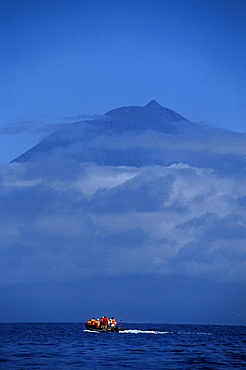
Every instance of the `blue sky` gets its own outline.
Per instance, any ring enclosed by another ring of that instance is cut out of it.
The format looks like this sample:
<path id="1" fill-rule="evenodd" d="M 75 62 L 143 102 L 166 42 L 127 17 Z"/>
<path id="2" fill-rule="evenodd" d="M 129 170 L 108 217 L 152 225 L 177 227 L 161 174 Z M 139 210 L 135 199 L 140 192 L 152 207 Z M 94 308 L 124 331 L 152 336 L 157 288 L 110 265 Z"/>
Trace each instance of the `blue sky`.
<path id="1" fill-rule="evenodd" d="M 157 321 L 174 323 L 246 324 L 245 282 L 246 209 L 245 166 L 246 151 L 245 126 L 245 1 L 134 1 L 51 1 L 0 1 L 1 32 L 0 157 L 0 251 L 0 321 L 81 321 L 104 314 L 122 318 L 126 321 Z M 165 130 L 117 130 L 114 134 L 106 127 L 98 129 L 89 122 L 66 125 L 98 115 L 99 126 L 104 112 L 123 106 L 143 106 L 153 99 L 199 125 L 178 125 L 179 134 L 166 134 Z M 27 163 L 8 163 L 59 128 L 61 129 L 47 140 Z"/>
<path id="2" fill-rule="evenodd" d="M 1 139 L 0 161 L 5 164 L 35 144 L 43 137 L 54 129 L 56 124 L 72 122 L 82 115 L 102 114 L 109 110 L 120 106 L 143 105 L 155 98 L 161 105 L 173 109 L 194 122 L 205 121 L 217 126 L 241 132 L 245 132 L 245 59 L 246 55 L 245 36 L 245 0 L 188 1 L 150 1 L 146 0 L 104 1 L 73 0 L 69 1 L 23 0 L 0 0 L 1 10 L 1 56 L 0 141 Z"/>

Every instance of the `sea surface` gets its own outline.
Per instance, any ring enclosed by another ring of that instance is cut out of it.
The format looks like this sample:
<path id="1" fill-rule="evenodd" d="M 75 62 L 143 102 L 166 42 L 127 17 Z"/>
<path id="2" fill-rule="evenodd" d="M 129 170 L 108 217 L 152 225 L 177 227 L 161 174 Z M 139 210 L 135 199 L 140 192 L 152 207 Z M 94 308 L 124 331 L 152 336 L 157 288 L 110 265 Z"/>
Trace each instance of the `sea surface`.
<path id="1" fill-rule="evenodd" d="M 151 324 L 122 324 L 126 330 L 119 333 L 107 333 L 87 332 L 82 323 L 12 323 L 10 324 L 0 324 L 0 369 L 78 369 L 180 369 L 184 370 L 203 369 L 225 370 L 234 369 L 246 369 L 246 326 L 189 325 Z"/>

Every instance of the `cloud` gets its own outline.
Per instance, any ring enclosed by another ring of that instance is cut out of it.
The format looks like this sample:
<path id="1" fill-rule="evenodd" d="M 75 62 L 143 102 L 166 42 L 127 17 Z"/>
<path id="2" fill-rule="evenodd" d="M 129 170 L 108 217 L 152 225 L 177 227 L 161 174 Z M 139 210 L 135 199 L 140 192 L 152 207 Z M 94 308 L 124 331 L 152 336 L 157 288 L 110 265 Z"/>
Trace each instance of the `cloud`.
<path id="1" fill-rule="evenodd" d="M 118 167 L 122 166 L 133 167 L 154 166 L 152 165 L 168 166 L 182 162 L 192 167 L 213 169 L 225 175 L 229 174 L 233 176 L 244 169 L 246 164 L 245 146 L 246 140 L 246 135 L 215 128 L 206 128 L 192 124 L 183 126 L 182 122 L 175 123 L 175 133 L 165 133 L 161 131 L 147 130 L 140 130 L 133 127 L 129 128 L 127 122 L 113 122 L 106 115 L 93 121 L 88 120 L 65 126 L 50 135 L 32 149 L 21 156 L 16 160 L 21 162 L 28 161 L 35 161 L 44 158 L 62 157 L 75 159 L 81 162 L 94 163 L 101 166 L 111 166 Z M 118 128 L 117 123 L 123 124 L 122 132 Z"/>
<path id="2" fill-rule="evenodd" d="M 28 120 L 20 119 L 16 120 L 10 124 L 0 127 L 0 135 L 14 135 L 14 136 L 23 134 L 27 134 L 40 137 L 38 138 L 43 138 L 57 130 L 65 127 L 70 126 L 71 123 L 76 122 L 78 123 L 82 121 L 88 121 L 96 119 L 100 119 L 100 115 L 81 114 L 73 117 L 58 117 L 45 115 L 41 115 L 39 119 Z"/>
<path id="3" fill-rule="evenodd" d="M 194 167 L 186 163 L 178 163 L 170 165 L 150 165 L 142 167 L 128 166 L 103 166 L 87 163 L 83 163 L 71 158 L 52 157 L 33 162 L 2 165 L 0 169 L 1 215 L 0 233 L 1 263 L 1 284 L 37 282 L 83 280 L 93 276 L 126 276 L 137 273 L 146 274 L 176 275 L 206 277 L 215 281 L 246 281 L 245 250 L 246 235 L 245 180 L 246 172 L 241 170 L 234 176 L 229 176 L 215 169 Z"/>
<path id="4" fill-rule="evenodd" d="M 12 125 L 4 126 L 0 128 L 0 135 L 14 135 L 27 134 L 40 137 L 42 136 L 46 136 L 50 133 L 65 125 L 64 123 L 60 123 L 46 124 L 42 121 L 36 120 L 23 120 L 13 124 Z"/>

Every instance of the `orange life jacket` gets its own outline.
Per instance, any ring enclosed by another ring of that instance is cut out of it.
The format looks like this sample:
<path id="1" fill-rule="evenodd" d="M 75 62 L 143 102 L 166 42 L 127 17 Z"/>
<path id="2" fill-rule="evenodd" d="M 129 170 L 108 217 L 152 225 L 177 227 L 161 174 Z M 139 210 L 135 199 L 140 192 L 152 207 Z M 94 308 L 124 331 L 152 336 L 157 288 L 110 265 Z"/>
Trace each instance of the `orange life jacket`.
<path id="1" fill-rule="evenodd" d="M 115 319 L 111 319 L 111 324 L 112 326 L 116 326 L 117 324 L 117 323 Z"/>

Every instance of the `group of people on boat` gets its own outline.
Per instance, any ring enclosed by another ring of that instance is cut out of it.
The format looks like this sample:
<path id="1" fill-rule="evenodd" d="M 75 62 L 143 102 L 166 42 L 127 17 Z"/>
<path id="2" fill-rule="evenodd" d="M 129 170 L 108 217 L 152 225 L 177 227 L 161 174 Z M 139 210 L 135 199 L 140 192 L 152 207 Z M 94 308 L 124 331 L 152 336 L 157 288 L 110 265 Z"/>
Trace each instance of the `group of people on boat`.
<path id="1" fill-rule="evenodd" d="M 105 316 L 102 316 L 101 320 L 94 318 L 86 322 L 87 326 L 88 326 L 95 329 L 105 329 L 109 328 L 113 329 L 117 327 L 117 323 L 113 316 L 111 319 L 110 319 Z"/>

